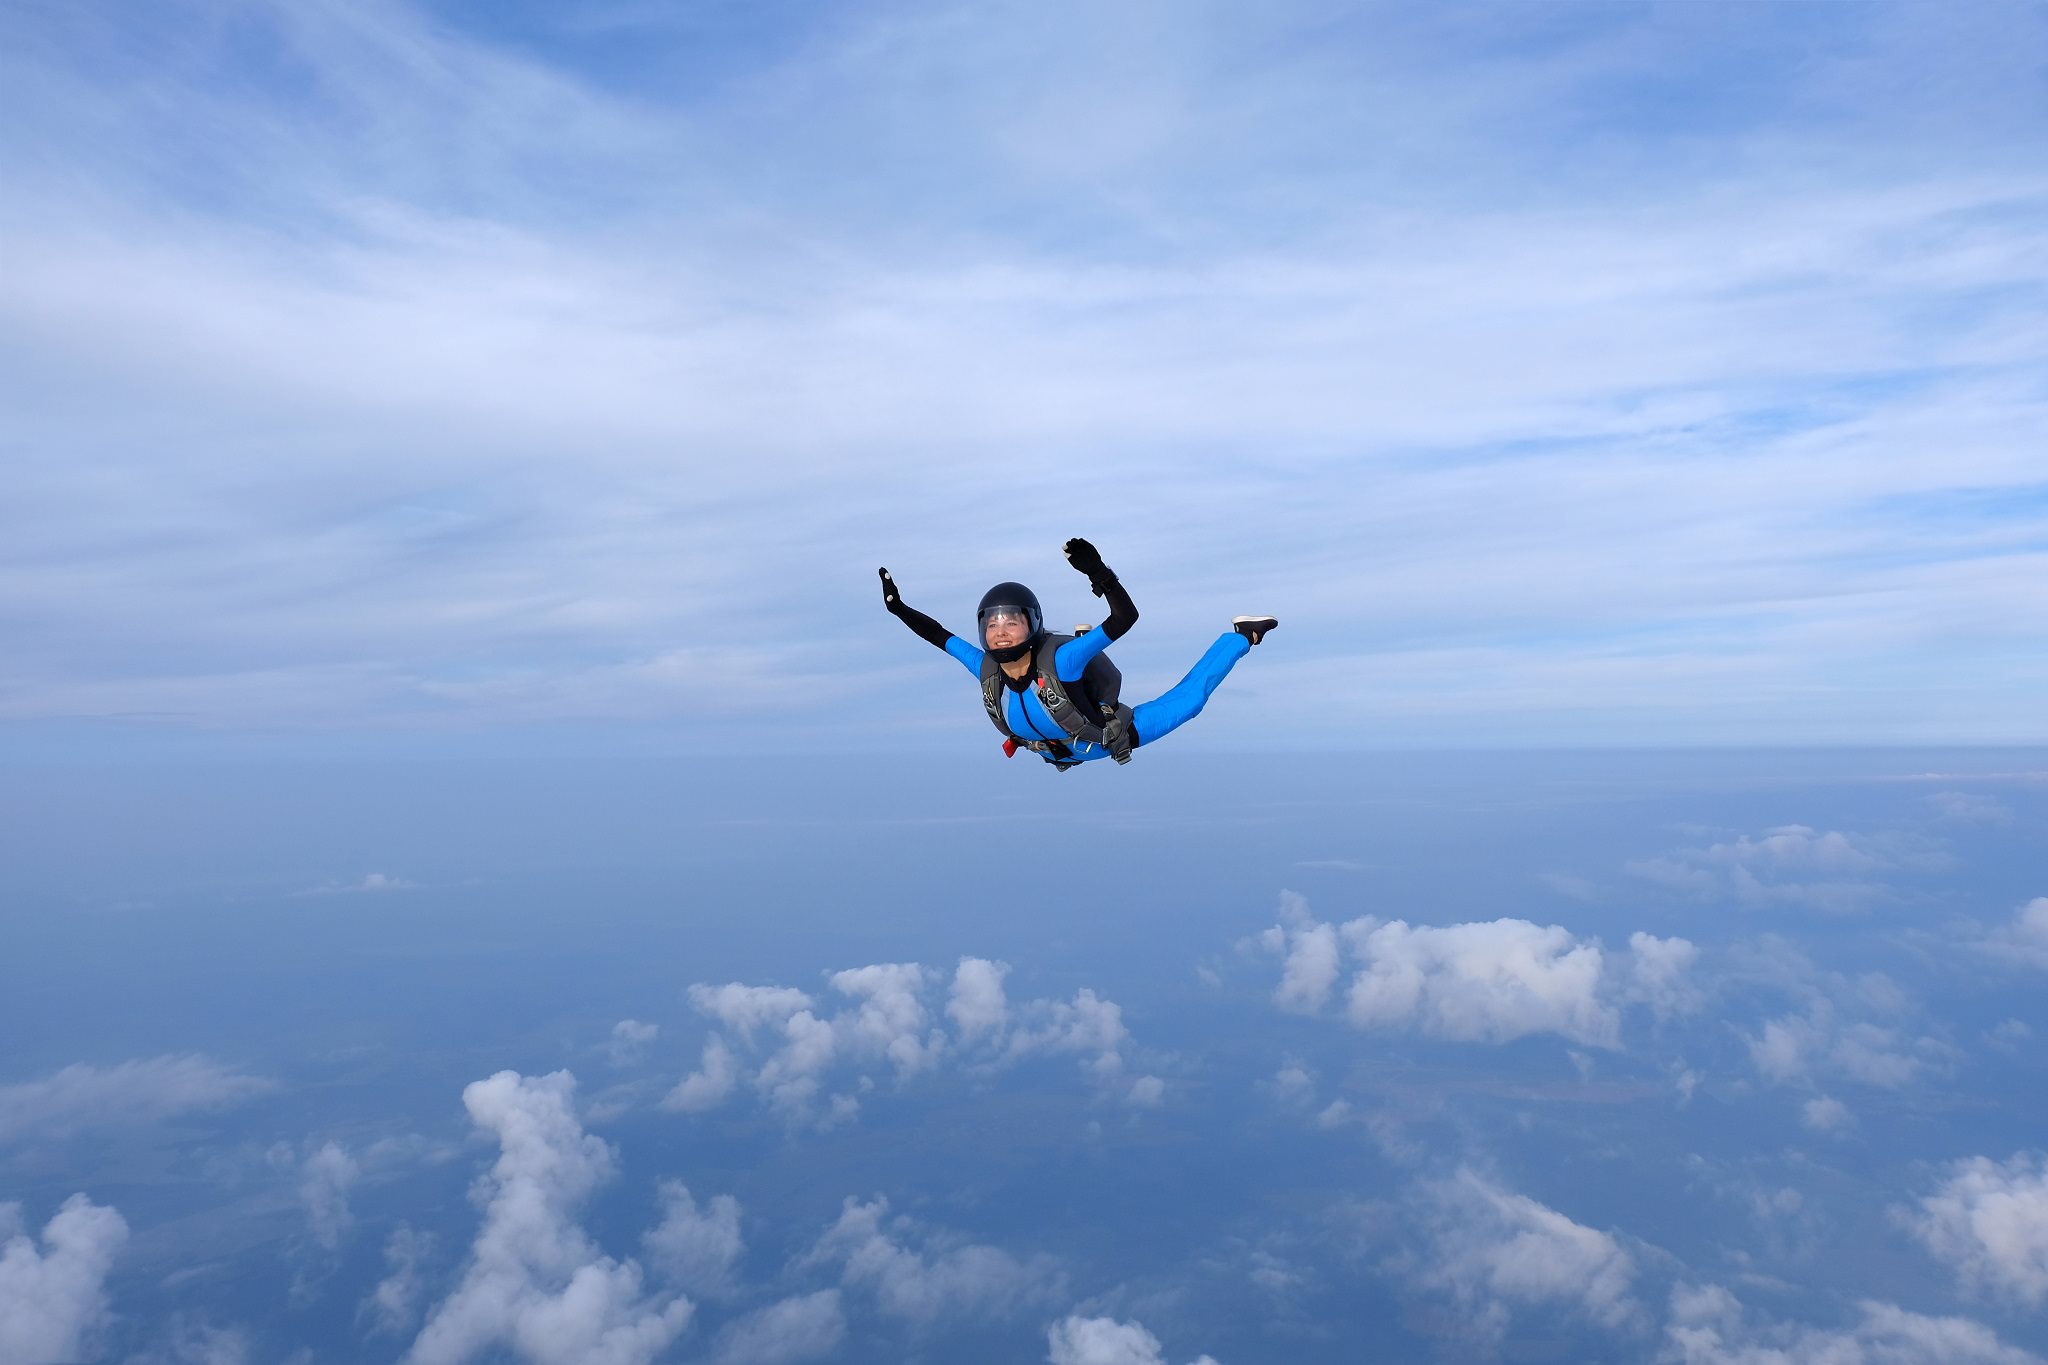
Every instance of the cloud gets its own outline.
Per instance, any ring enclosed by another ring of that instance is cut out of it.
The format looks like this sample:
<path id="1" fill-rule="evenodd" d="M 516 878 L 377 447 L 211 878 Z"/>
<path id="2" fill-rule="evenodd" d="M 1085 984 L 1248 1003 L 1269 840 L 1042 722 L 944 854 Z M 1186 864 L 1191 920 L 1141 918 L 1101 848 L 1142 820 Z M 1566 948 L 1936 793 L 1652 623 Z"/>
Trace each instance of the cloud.
<path id="1" fill-rule="evenodd" d="M 1953 1269 L 1966 1288 L 1989 1293 L 2032 1309 L 2048 1300 L 2048 1154 L 2023 1152 L 2002 1163 L 1980 1156 L 1954 1162 L 1940 1186 L 1901 1216 L 1930 1253 Z"/>
<path id="2" fill-rule="evenodd" d="M 401 1223 L 387 1238 L 384 1253 L 386 1273 L 358 1308 L 358 1320 L 368 1318 L 372 1334 L 400 1335 L 410 1330 L 416 1321 L 425 1287 L 423 1269 L 436 1241 L 432 1235 L 418 1230 L 408 1223 Z"/>
<path id="3" fill-rule="evenodd" d="M 1510 919 L 1434 928 L 1365 919 L 1344 925 L 1344 943 L 1361 965 L 1349 988 L 1345 1014 L 1357 1027 L 1407 1029 L 1450 1040 L 1500 1042 L 1538 1032 L 1553 1032 L 1575 1041 L 1607 1047 L 1618 1046 L 1618 1015 L 1598 998 L 1604 956 L 1597 943 L 1580 943 L 1563 928 Z"/>
<path id="4" fill-rule="evenodd" d="M 2017 909 L 2008 925 L 1990 935 L 1983 946 L 1995 955 L 2033 967 L 2048 968 L 2048 897 L 2037 897 Z"/>
<path id="5" fill-rule="evenodd" d="M 405 1358 L 408 1365 L 457 1365 L 499 1345 L 535 1365 L 650 1365 L 688 1324 L 693 1308 L 684 1297 L 644 1292 L 639 1265 L 605 1256 L 574 1221 L 575 1211 L 612 1172 L 612 1152 L 602 1140 L 584 1133 L 573 1112 L 574 1079 L 567 1071 L 531 1078 L 507 1070 L 464 1088 L 463 1101 L 476 1128 L 498 1140 L 501 1155 L 472 1192 L 484 1219 L 458 1288 L 436 1306 Z"/>
<path id="6" fill-rule="evenodd" d="M 1880 1301 L 1864 1300 L 1858 1306 L 1860 1321 L 1847 1330 L 1824 1330 L 1797 1324 L 1756 1324 L 1749 1321 L 1740 1302 L 1722 1286 L 1681 1284 L 1674 1289 L 1665 1332 L 1666 1358 L 1678 1365 L 2040 1365 L 2037 1356 L 2003 1345 L 1989 1328 L 1962 1318 L 1922 1316 Z"/>
<path id="7" fill-rule="evenodd" d="M 1482 1335 L 1498 1337 L 1516 1308 L 1546 1306 L 1567 1309 L 1610 1329 L 1630 1328 L 1642 1315 L 1629 1290 L 1638 1269 L 1631 1254 L 1611 1235 L 1582 1225 L 1531 1198 L 1506 1190 L 1468 1168 L 1426 1187 L 1416 1208 L 1428 1246 L 1412 1267 L 1418 1284 L 1453 1295 Z"/>
<path id="8" fill-rule="evenodd" d="M 845 1335 L 846 1325 L 838 1289 L 829 1289 L 785 1299 L 727 1325 L 720 1333 L 713 1359 L 720 1365 L 789 1365 L 826 1356 L 836 1349 Z"/>
<path id="9" fill-rule="evenodd" d="M 607 1050 L 608 1059 L 614 1067 L 630 1066 L 639 1060 L 646 1047 L 658 1037 L 659 1029 L 657 1025 L 630 1019 L 618 1021 L 613 1027 Z"/>
<path id="10" fill-rule="evenodd" d="M 1138 1321 L 1120 1321 L 1112 1318 L 1071 1315 L 1054 1323 L 1047 1331 L 1049 1365 L 1166 1365 L 1161 1342 Z M 1211 1356 L 1199 1356 L 1191 1365 L 1218 1365 Z"/>
<path id="11" fill-rule="evenodd" d="M 1928 795 L 1925 799 L 1941 820 L 1957 824 L 2000 827 L 2013 825 L 2016 818 L 2010 807 L 1998 798 L 1986 794 L 1955 791 L 1943 791 Z"/>
<path id="12" fill-rule="evenodd" d="M 1835 999 L 1814 998 L 1804 1010 L 1764 1021 L 1757 1034 L 1743 1034 L 1753 1065 L 1764 1078 L 1778 1084 L 1804 1084 L 1821 1075 L 1832 1075 L 1875 1088 L 1895 1090 L 1947 1069 L 1954 1061 L 1955 1049 L 1932 1036 L 1915 1037 L 1898 1027 L 1843 1017 L 1843 1008 Z M 1847 1007 L 1856 1007 L 1852 997 L 1842 997 Z"/>
<path id="13" fill-rule="evenodd" d="M 738 1201 L 728 1194 L 715 1195 L 700 1209 L 688 1188 L 677 1180 L 663 1180 L 658 1187 L 663 1216 L 660 1224 L 642 1236 L 648 1260 L 670 1282 L 698 1299 L 722 1297 L 733 1290 L 733 1272 L 743 1249 Z"/>
<path id="14" fill-rule="evenodd" d="M 1275 992 L 1275 1002 L 1285 1011 L 1310 1014 L 1319 1013 L 1326 1005 L 1339 973 L 1339 947 L 1335 927 L 1312 920 L 1305 898 L 1293 892 L 1282 891 L 1281 923 L 1266 931 L 1262 940 L 1269 950 L 1284 953 L 1281 982 Z"/>
<path id="15" fill-rule="evenodd" d="M 809 994 L 789 987 L 697 984 L 688 992 L 697 1009 L 735 1030 L 735 1040 L 716 1033 L 707 1040 L 699 1068 L 681 1081 L 661 1103 L 665 1109 L 699 1113 L 724 1103 L 745 1084 L 792 1124 L 831 1126 L 857 1114 L 861 1095 L 876 1085 L 878 1067 L 900 1088 L 953 1062 L 977 1074 L 991 1073 L 1035 1057 L 1077 1054 L 1089 1078 L 1106 1093 L 1138 1108 L 1155 1107 L 1163 1098 L 1166 1082 L 1155 1076 L 1128 1077 L 1123 1054 L 1130 1039 L 1118 1005 L 1083 987 L 1070 1001 L 1040 999 L 1011 1004 L 1002 988 L 1008 964 L 964 956 L 953 971 L 942 1011 L 930 999 L 943 978 L 917 963 L 877 964 L 830 973 L 829 985 L 850 1004 L 835 1011 Z M 828 1083 L 847 1075 L 850 1088 L 829 1094 Z M 949 1036 L 939 1016 L 954 1027 Z"/>
<path id="16" fill-rule="evenodd" d="M 781 1026 L 797 1012 L 811 1009 L 815 1003 L 810 995 L 796 988 L 749 986 L 738 982 L 719 986 L 696 984 L 689 988 L 689 998 L 696 1009 L 739 1033 L 743 1040 L 750 1041 L 757 1029 Z"/>
<path id="17" fill-rule="evenodd" d="M 126 1365 L 247 1365 L 253 1354 L 250 1331 L 241 1327 L 219 1325 L 182 1311 L 173 1315 L 164 1328 L 160 1337 L 149 1350 L 129 1359 Z M 301 1358 L 308 1353 L 300 1352 L 287 1357 L 284 1365 L 305 1365 Z"/>
<path id="18" fill-rule="evenodd" d="M 335 1251 L 355 1222 L 347 1201 L 348 1191 L 360 1174 L 360 1166 L 336 1142 L 328 1141 L 306 1158 L 301 1169 L 300 1198 L 307 1212 L 309 1234 L 316 1245 L 329 1253 Z"/>
<path id="19" fill-rule="evenodd" d="M 1755 837 L 1743 833 L 1732 840 L 1626 864 L 1627 872 L 1691 899 L 1730 900 L 1747 907 L 1802 906 L 1831 914 L 1863 911 L 1894 896 L 1886 877 L 1901 871 L 1923 871 L 1945 865 L 1948 855 L 1936 844 L 1904 834 L 1871 835 L 1819 830 L 1806 825 L 1783 825 Z"/>
<path id="20" fill-rule="evenodd" d="M 419 889 L 419 884 L 390 874 L 372 872 L 364 876 L 361 881 L 353 883 L 327 883 L 300 891 L 292 894 L 300 897 L 311 896 L 364 894 L 379 894 Z"/>
<path id="21" fill-rule="evenodd" d="M 128 1237 L 127 1224 L 114 1209 L 95 1204 L 81 1193 L 68 1198 L 41 1230 L 41 1250 L 21 1226 L 19 1204 L 0 1204 L 0 1360 L 12 1365 L 60 1365 L 97 1357 L 91 1341 L 109 1320 L 105 1282 L 116 1255 Z"/>
<path id="22" fill-rule="evenodd" d="M 1631 933 L 1624 999 L 1647 1005 L 1659 1020 L 1694 1012 L 1704 1004 L 1704 994 L 1690 977 L 1698 958 L 1698 948 L 1683 938 L 1661 938 L 1642 932 Z"/>
<path id="23" fill-rule="evenodd" d="M 740 1064 L 721 1035 L 713 1034 L 704 1045 L 698 1070 L 683 1079 L 660 1103 L 663 1109 L 688 1113 L 701 1112 L 721 1105 L 734 1091 L 740 1075 Z"/>
<path id="24" fill-rule="evenodd" d="M 920 1039 L 927 1025 L 927 1012 L 919 996 L 927 981 L 927 971 L 916 963 L 875 964 L 837 972 L 829 979 L 835 990 L 860 1001 L 857 1012 L 839 1028 L 857 1055 L 886 1057 L 900 1083 L 934 1066 L 946 1047 L 943 1035 L 935 1031 Z"/>
<path id="25" fill-rule="evenodd" d="M 1823 1133 L 1839 1133 L 1855 1125 L 1855 1117 L 1840 1100 L 1827 1096 L 1817 1096 L 1806 1101 L 1801 1110 L 1801 1122 L 1807 1129 Z"/>
<path id="26" fill-rule="evenodd" d="M 943 1316 L 1006 1317 L 1050 1301 L 1065 1292 L 1065 1279 L 1054 1261 L 1042 1256 L 1024 1262 L 997 1248 L 926 1232 L 908 1218 L 888 1218 L 888 1202 L 881 1198 L 865 1203 L 848 1197 L 839 1218 L 805 1258 L 805 1264 L 841 1264 L 843 1285 L 871 1292 L 882 1313 L 916 1324 L 927 1325 Z M 924 1242 L 923 1248 L 913 1248 L 912 1240 Z"/>
<path id="27" fill-rule="evenodd" d="M 999 1041 L 1008 1025 L 1008 1007 L 1003 984 L 1009 969 L 1009 964 L 964 956 L 957 964 L 946 1010 L 956 1027 L 956 1035 L 961 1046 L 971 1048 L 986 1042 Z"/>
<path id="28" fill-rule="evenodd" d="M 0 1086 L 0 1143 L 22 1139 L 57 1140 L 87 1129 L 154 1123 L 186 1113 L 222 1108 L 272 1088 L 272 1081 L 234 1071 L 204 1056 L 192 1054 L 133 1060 L 105 1068 L 83 1063 L 67 1066 L 44 1080 Z"/>
<path id="29" fill-rule="evenodd" d="M 1621 1006 L 1641 1002 L 1662 1018 L 1696 1009 L 1704 999 L 1689 977 L 1698 952 L 1688 940 L 1637 933 L 1625 955 L 1609 955 L 1597 939 L 1580 940 L 1564 929 L 1513 918 L 1432 928 L 1367 916 L 1336 927 L 1313 920 L 1300 896 L 1283 898 L 1282 923 L 1262 933 L 1259 943 L 1284 959 L 1274 1003 L 1291 1012 L 1317 1014 L 1328 1004 L 1347 960 L 1356 968 L 1345 991 L 1345 1016 L 1360 1029 L 1408 1031 L 1451 1041 L 1499 1043 L 1536 1033 L 1553 1033 L 1573 1041 L 1608 1048 L 1620 1046 Z"/>

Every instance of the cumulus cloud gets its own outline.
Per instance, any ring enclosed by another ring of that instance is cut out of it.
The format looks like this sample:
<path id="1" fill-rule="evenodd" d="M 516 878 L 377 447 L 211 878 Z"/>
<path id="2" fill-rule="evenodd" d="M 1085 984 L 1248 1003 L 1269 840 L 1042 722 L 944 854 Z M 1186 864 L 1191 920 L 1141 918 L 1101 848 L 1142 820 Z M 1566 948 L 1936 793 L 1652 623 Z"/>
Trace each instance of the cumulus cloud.
<path id="1" fill-rule="evenodd" d="M 695 1009 L 735 1031 L 744 1039 L 751 1040 L 755 1030 L 773 1025 L 777 1027 L 797 1012 L 810 1009 L 814 1003 L 810 995 L 795 988 L 745 985 L 739 982 L 717 986 L 694 984 L 687 993 Z"/>
<path id="2" fill-rule="evenodd" d="M 959 1045 L 971 1048 L 986 1042 L 999 1041 L 1008 1025 L 1008 1006 L 1003 983 L 1009 969 L 1008 964 L 974 957 L 962 957 L 956 967 L 946 1011 L 954 1022 Z"/>
<path id="3" fill-rule="evenodd" d="M 963 956 L 946 984 L 944 1009 L 933 999 L 943 975 L 916 963 L 877 964 L 830 973 L 832 993 L 849 1003 L 836 1010 L 805 992 L 782 986 L 692 985 L 689 996 L 698 1009 L 731 1030 L 731 1037 L 716 1032 L 706 1041 L 700 1065 L 661 1102 L 666 1109 L 697 1113 L 725 1103 L 744 1085 L 793 1124 L 831 1125 L 857 1114 L 861 1095 L 875 1086 L 879 1069 L 899 1088 L 952 1062 L 984 1074 L 1042 1055 L 1075 1055 L 1098 1087 L 1136 1108 L 1156 1107 L 1163 1099 L 1166 1083 L 1156 1076 L 1127 1076 L 1124 1057 L 1129 1040 L 1118 1006 L 1083 987 L 1071 1000 L 1031 1000 L 1012 1005 L 1003 989 L 1008 964 Z"/>
<path id="4" fill-rule="evenodd" d="M 1659 1020 L 1694 1012 L 1704 1003 L 1704 994 L 1691 978 L 1698 956 L 1698 948 L 1685 938 L 1660 938 L 1642 931 L 1630 934 L 1630 951 L 1625 970 L 1623 999 L 1648 1006 Z"/>
<path id="5" fill-rule="evenodd" d="M 934 1066 L 945 1047 L 945 1037 L 935 1030 L 926 1035 L 928 1015 L 920 996 L 929 976 L 923 967 L 916 963 L 875 964 L 834 973 L 829 980 L 836 991 L 861 1002 L 841 1028 L 855 1054 L 886 1058 L 900 1082 Z"/>
<path id="6" fill-rule="evenodd" d="M 842 1284 L 872 1293 L 881 1312 L 913 1323 L 928 1324 L 947 1314 L 1000 1318 L 1049 1301 L 1064 1291 L 1064 1277 L 1053 1260 L 1040 1256 L 1023 1262 L 1001 1249 L 929 1232 L 905 1217 L 889 1218 L 886 1198 L 864 1202 L 848 1197 L 839 1218 L 806 1257 L 806 1263 L 842 1265 Z"/>
<path id="7" fill-rule="evenodd" d="M 2037 1357 L 2004 1345 L 1989 1328 L 1962 1318 L 1921 1316 L 1888 1303 L 1866 1300 L 1859 1304 L 1860 1321 L 1845 1330 L 1822 1330 L 1799 1324 L 1757 1324 L 1750 1321 L 1737 1298 L 1720 1286 L 1682 1284 L 1675 1288 L 1665 1330 L 1666 1358 L 1683 1365 L 2040 1365 Z"/>
<path id="8" fill-rule="evenodd" d="M 738 1083 L 740 1068 L 738 1060 L 721 1035 L 713 1034 L 704 1044 L 698 1069 L 682 1080 L 661 1102 L 661 1107 L 667 1110 L 694 1113 L 717 1107 L 731 1095 Z"/>
<path id="9" fill-rule="evenodd" d="M 1454 1295 L 1481 1334 L 1498 1336 L 1517 1307 L 1550 1306 L 1574 1311 L 1603 1326 L 1621 1329 L 1639 1318 L 1641 1310 L 1628 1291 L 1637 1269 L 1633 1258 L 1611 1235 L 1583 1225 L 1531 1198 L 1506 1190 L 1468 1168 L 1425 1189 L 1418 1209 L 1428 1249 L 1412 1265 L 1418 1284 Z"/>
<path id="10" fill-rule="evenodd" d="M 1308 911 L 1306 899 L 1296 892 L 1281 892 L 1281 922 L 1266 931 L 1262 937 L 1265 947 L 1283 957 L 1281 981 L 1273 997 L 1281 1009 L 1310 1015 L 1321 1011 L 1327 1004 L 1340 971 L 1339 948 L 1335 926 L 1317 922 Z"/>
<path id="11" fill-rule="evenodd" d="M 184 1113 L 222 1108 L 273 1086 L 269 1080 L 240 1073 L 196 1053 L 134 1060 L 107 1067 L 75 1063 L 42 1080 L 0 1086 L 0 1143 L 25 1138 L 55 1140 L 88 1129 L 156 1122 Z"/>
<path id="12" fill-rule="evenodd" d="M 1903 1217 L 1931 1254 L 1955 1270 L 1963 1285 L 2037 1309 L 2048 1297 L 2048 1153 L 2020 1153 L 2003 1163 L 1979 1156 L 1954 1163 L 1940 1186 Z"/>
<path id="13" fill-rule="evenodd" d="M 720 1365 L 789 1365 L 826 1356 L 836 1349 L 845 1335 L 846 1325 L 838 1289 L 829 1289 L 789 1298 L 745 1316 L 721 1330 L 713 1359 Z"/>
<path id="14" fill-rule="evenodd" d="M 1604 957 L 1598 942 L 1580 942 L 1562 928 L 1509 919 L 1436 928 L 1411 926 L 1399 920 L 1384 923 L 1368 918 L 1343 925 L 1344 943 L 1360 964 L 1346 999 L 1346 1016 L 1360 1028 L 1412 1029 L 1429 1036 L 1459 1041 L 1502 1042 L 1536 1032 L 1552 1032 L 1575 1041 L 1606 1047 L 1618 1046 L 1618 1014 L 1599 998 Z"/>
<path id="15" fill-rule="evenodd" d="M 1330 1001 L 1346 961 L 1356 968 L 1343 995 L 1346 1018 L 1362 1029 L 1401 1030 L 1454 1041 L 1498 1043 L 1535 1033 L 1553 1033 L 1573 1041 L 1608 1048 L 1618 1047 L 1622 1005 L 1639 1002 L 1663 1017 L 1697 1008 L 1702 996 L 1689 979 L 1698 952 L 1688 940 L 1637 933 L 1626 954 L 1609 954 L 1597 939 L 1579 939 L 1563 928 L 1510 919 L 1435 927 L 1365 917 L 1335 926 L 1314 921 L 1300 896 L 1284 895 L 1281 922 L 1260 935 L 1259 944 L 1282 958 L 1282 977 L 1273 999 L 1282 1009 L 1315 1015 Z"/>
<path id="16" fill-rule="evenodd" d="M 1112 1318 L 1070 1315 L 1049 1327 L 1047 1361 L 1052 1365 L 1167 1365 L 1161 1342 L 1138 1321 L 1123 1322 Z M 1211 1356 L 1199 1356 L 1191 1365 L 1218 1365 Z"/>
<path id="17" fill-rule="evenodd" d="M 701 1209 L 687 1187 L 677 1180 L 662 1180 L 658 1190 L 663 1216 L 661 1222 L 643 1236 L 643 1244 L 650 1262 L 670 1282 L 699 1299 L 721 1297 L 732 1289 L 733 1270 L 743 1250 L 738 1202 L 730 1195 L 714 1195 Z"/>
<path id="18" fill-rule="evenodd" d="M 1701 900 L 1727 899 L 1748 907 L 1795 905 L 1835 914 L 1865 910 L 1893 894 L 1885 879 L 1892 873 L 1943 866 L 1947 857 L 1940 847 L 1907 835 L 1820 831 L 1806 825 L 1783 825 L 1754 837 L 1744 834 L 1730 840 L 1627 863 L 1626 871 L 1678 894 Z"/>
<path id="19" fill-rule="evenodd" d="M 604 1141 L 584 1133 L 573 1112 L 574 1078 L 565 1071 L 532 1079 L 507 1070 L 465 1088 L 463 1099 L 473 1123 L 500 1143 L 500 1156 L 472 1192 L 484 1219 L 458 1288 L 435 1308 L 406 1357 L 408 1365 L 456 1365 L 499 1345 L 535 1365 L 650 1365 L 684 1329 L 693 1311 L 687 1298 L 644 1291 L 639 1265 L 604 1255 L 575 1221 L 575 1211 L 612 1172 L 612 1154 Z"/>
<path id="20" fill-rule="evenodd" d="M 39 1245 L 23 1230 L 19 1204 L 0 1204 L 0 1360 L 12 1365 L 56 1365 L 95 1357 L 90 1341 L 107 1321 L 108 1305 L 104 1284 L 116 1254 L 127 1239 L 128 1227 L 118 1212 L 78 1194 L 71 1196 L 43 1226 Z"/>
<path id="21" fill-rule="evenodd" d="M 1844 1007 L 1858 1004 L 1854 996 L 1843 996 L 1844 1005 L 1831 998 L 1815 998 L 1803 1012 L 1792 1012 L 1763 1022 L 1757 1033 L 1743 1035 L 1753 1065 L 1764 1078 L 1777 1084 L 1806 1084 L 1821 1076 L 1831 1076 L 1882 1089 L 1899 1089 L 1951 1065 L 1955 1049 L 1931 1036 L 1916 1036 L 1894 1025 L 1844 1018 Z"/>

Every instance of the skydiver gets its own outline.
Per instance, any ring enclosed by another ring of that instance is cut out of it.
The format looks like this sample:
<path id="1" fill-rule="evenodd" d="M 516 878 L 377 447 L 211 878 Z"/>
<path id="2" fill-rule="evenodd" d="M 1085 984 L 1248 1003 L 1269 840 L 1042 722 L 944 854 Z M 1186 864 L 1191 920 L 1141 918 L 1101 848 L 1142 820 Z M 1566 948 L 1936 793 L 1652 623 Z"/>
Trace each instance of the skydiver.
<path id="1" fill-rule="evenodd" d="M 1238 616 L 1181 681 L 1157 699 L 1131 708 L 1119 699 L 1121 677 L 1103 651 L 1136 623 L 1139 615 L 1126 590 L 1089 541 L 1077 538 L 1064 543 L 1065 556 L 1112 609 L 1102 626 L 1070 636 L 1045 632 L 1039 601 L 1029 588 L 1014 582 L 1000 583 L 983 595 L 976 614 L 983 649 L 960 639 L 930 617 L 904 604 L 887 568 L 879 569 L 886 609 L 921 638 L 947 652 L 979 678 L 989 718 L 1003 734 L 1006 757 L 1027 748 L 1061 771 L 1107 756 L 1123 764 L 1137 746 L 1156 741 L 1195 717 L 1232 667 L 1279 624 L 1271 615 Z"/>

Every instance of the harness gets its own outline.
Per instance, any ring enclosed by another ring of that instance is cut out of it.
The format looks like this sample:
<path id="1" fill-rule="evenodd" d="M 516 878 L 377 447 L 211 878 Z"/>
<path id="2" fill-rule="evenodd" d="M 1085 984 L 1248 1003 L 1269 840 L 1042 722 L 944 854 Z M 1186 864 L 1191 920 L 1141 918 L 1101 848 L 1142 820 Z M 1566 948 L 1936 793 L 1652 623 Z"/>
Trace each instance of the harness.
<path id="1" fill-rule="evenodd" d="M 1045 634 L 1033 652 L 1034 674 L 1030 683 L 1046 712 L 1066 732 L 1067 742 L 1020 736 L 1009 727 L 1004 696 L 1009 680 L 991 654 L 985 652 L 979 673 L 986 711 L 995 727 L 1006 737 L 1003 746 L 1007 757 L 1021 748 L 1033 751 L 1062 772 L 1083 762 L 1072 756 L 1072 743 L 1090 743 L 1107 748 L 1118 764 L 1129 763 L 1133 745 L 1132 708 L 1120 702 L 1121 675 L 1114 663 L 1101 653 L 1090 661 L 1080 679 L 1065 683 L 1057 677 L 1056 666 L 1038 667 L 1056 656 L 1059 647 L 1078 637 L 1071 635 Z"/>

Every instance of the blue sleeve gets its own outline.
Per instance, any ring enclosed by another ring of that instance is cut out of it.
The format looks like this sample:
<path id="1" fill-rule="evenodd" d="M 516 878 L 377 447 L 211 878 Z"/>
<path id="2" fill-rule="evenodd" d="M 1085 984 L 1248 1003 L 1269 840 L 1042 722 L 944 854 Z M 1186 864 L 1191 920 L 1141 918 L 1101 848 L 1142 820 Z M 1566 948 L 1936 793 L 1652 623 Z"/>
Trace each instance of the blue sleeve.
<path id="1" fill-rule="evenodd" d="M 949 636 L 944 646 L 946 652 L 964 665 L 970 673 L 979 678 L 984 652 L 956 636 Z"/>
<path id="2" fill-rule="evenodd" d="M 1090 662 L 1107 648 L 1112 639 L 1104 630 L 1096 629 L 1079 636 L 1061 646 L 1055 656 L 1056 675 L 1062 681 L 1074 681 L 1080 678 Z"/>

